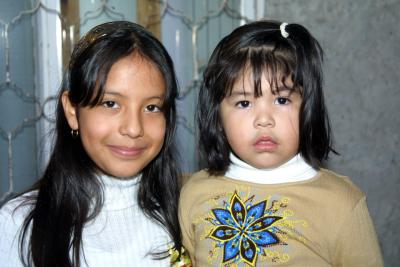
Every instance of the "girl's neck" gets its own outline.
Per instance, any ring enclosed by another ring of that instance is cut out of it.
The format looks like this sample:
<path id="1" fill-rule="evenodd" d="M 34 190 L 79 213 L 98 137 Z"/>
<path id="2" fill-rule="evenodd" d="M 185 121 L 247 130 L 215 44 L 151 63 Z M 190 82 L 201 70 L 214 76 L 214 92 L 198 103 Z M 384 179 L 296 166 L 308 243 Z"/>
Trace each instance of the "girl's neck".
<path id="1" fill-rule="evenodd" d="M 226 176 L 233 179 L 238 180 L 261 184 L 279 184 L 284 183 L 304 181 L 312 178 L 316 175 L 317 171 L 307 164 L 300 154 L 295 155 L 292 159 L 278 167 L 270 169 L 258 169 L 252 166 L 241 160 L 232 153 L 230 153 L 230 160 L 231 162 L 225 175 Z"/>
<path id="2" fill-rule="evenodd" d="M 98 176 L 103 188 L 104 196 L 104 204 L 103 208 L 107 210 L 114 210 L 127 208 L 137 204 L 137 192 L 139 184 L 141 178 L 141 174 L 135 176 L 128 179 L 118 179 L 114 177 L 103 174 Z"/>

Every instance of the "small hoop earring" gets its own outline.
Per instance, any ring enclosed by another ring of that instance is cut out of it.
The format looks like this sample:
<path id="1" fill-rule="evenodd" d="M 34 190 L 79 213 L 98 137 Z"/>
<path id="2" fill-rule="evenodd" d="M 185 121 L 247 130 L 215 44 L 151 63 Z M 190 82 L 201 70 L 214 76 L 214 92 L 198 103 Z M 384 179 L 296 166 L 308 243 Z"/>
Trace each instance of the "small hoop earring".
<path id="1" fill-rule="evenodd" d="M 79 135 L 79 130 L 78 129 L 76 130 L 72 129 L 71 131 L 71 135 L 73 139 L 76 139 Z"/>

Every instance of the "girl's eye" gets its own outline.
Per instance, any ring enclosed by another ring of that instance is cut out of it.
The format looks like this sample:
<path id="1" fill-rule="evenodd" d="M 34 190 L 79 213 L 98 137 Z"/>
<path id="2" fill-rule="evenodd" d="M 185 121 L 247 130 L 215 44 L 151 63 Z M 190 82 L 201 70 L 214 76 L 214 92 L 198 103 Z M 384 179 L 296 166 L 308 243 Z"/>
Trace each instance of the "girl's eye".
<path id="1" fill-rule="evenodd" d="M 236 103 L 236 106 L 240 108 L 247 108 L 251 106 L 250 101 L 244 100 L 242 101 L 240 101 Z"/>
<path id="2" fill-rule="evenodd" d="M 153 112 L 161 112 L 161 108 L 156 105 L 148 105 L 145 109 L 146 111 Z"/>
<path id="3" fill-rule="evenodd" d="M 288 98 L 282 97 L 277 97 L 279 98 L 275 99 L 274 103 L 278 105 L 286 105 L 290 103 L 290 100 Z"/>
<path id="4" fill-rule="evenodd" d="M 107 108 L 111 108 L 114 109 L 119 108 L 119 105 L 114 101 L 104 101 L 102 104 L 103 106 Z"/>

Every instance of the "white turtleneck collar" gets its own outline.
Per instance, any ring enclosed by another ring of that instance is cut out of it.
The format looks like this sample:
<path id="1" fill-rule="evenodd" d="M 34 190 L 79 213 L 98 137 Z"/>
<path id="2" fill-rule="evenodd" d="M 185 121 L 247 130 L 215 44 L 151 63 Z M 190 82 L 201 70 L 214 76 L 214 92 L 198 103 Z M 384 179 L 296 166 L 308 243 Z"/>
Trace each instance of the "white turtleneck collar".
<path id="1" fill-rule="evenodd" d="M 317 171 L 310 166 L 301 156 L 300 154 L 295 155 L 294 157 L 287 162 L 276 168 L 268 169 L 257 169 L 252 166 L 241 160 L 232 153 L 230 153 L 230 160 L 231 162 L 225 175 L 227 177 L 237 180 L 261 184 L 279 184 L 284 183 L 304 181 L 312 178 L 316 175 Z"/>
<path id="2" fill-rule="evenodd" d="M 141 176 L 141 174 L 125 179 L 118 179 L 114 177 L 103 174 L 98 176 L 102 184 L 104 195 L 104 204 L 103 209 L 108 210 L 119 210 L 127 208 L 137 204 L 137 193 Z"/>

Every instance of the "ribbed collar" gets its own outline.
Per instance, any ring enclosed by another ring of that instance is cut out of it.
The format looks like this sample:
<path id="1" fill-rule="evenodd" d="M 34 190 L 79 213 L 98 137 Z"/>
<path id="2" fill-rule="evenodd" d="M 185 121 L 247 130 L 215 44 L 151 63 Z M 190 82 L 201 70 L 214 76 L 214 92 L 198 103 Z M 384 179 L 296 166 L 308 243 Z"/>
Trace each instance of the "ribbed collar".
<path id="1" fill-rule="evenodd" d="M 294 157 L 287 162 L 276 168 L 270 169 L 259 169 L 255 168 L 236 157 L 233 153 L 230 153 L 230 159 L 231 163 L 229 166 L 225 176 L 233 179 L 243 181 L 261 184 L 277 184 L 293 182 L 297 182 L 307 180 L 312 178 L 316 175 L 317 171 L 310 166 L 301 156 L 300 154 L 295 155 Z"/>
<path id="2" fill-rule="evenodd" d="M 122 180 L 117 178 L 102 174 L 99 177 L 103 187 L 104 197 L 104 204 L 103 209 L 110 210 L 119 210 L 127 208 L 137 204 L 137 193 L 139 185 L 139 182 L 141 178 L 141 174 L 133 177 Z"/>

